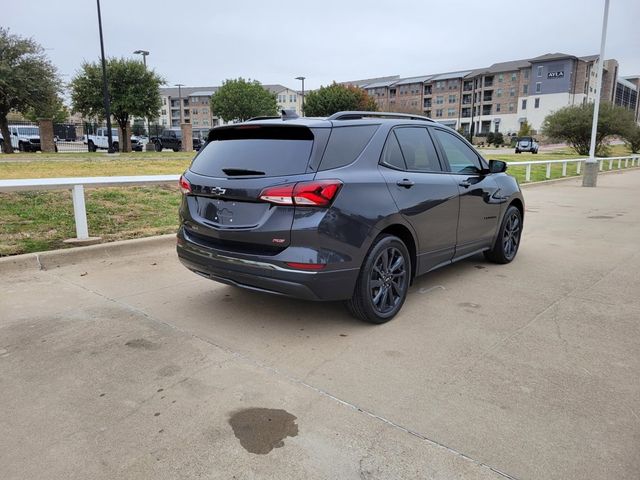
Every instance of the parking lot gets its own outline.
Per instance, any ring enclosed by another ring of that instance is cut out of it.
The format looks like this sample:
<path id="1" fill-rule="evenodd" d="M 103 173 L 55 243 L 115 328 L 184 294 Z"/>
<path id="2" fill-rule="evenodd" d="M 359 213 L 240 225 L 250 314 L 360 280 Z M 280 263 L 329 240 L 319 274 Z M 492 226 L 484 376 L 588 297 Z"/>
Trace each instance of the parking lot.
<path id="1" fill-rule="evenodd" d="M 527 187 L 523 192 L 527 201 L 522 246 L 514 263 L 500 267 L 475 257 L 416 280 L 399 317 L 378 327 L 354 321 L 340 304 L 309 303 L 255 293 L 201 279 L 178 264 L 171 238 L 50 255 L 0 262 L 0 477 L 4 479 L 220 478 L 345 479 L 433 478 L 438 479 L 638 479 L 640 472 L 640 299 L 638 295 L 640 263 L 640 169 L 600 175 L 598 189 L 581 188 L 578 179 Z"/>

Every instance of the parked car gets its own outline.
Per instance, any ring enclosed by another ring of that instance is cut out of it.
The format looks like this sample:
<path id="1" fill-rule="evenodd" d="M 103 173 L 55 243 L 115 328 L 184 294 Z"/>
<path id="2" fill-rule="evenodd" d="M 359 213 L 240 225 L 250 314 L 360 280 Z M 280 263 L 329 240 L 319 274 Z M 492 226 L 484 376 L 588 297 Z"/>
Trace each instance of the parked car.
<path id="1" fill-rule="evenodd" d="M 108 150 L 108 129 L 105 127 L 96 128 L 95 134 L 84 135 L 83 139 L 83 143 L 88 146 L 89 151 L 94 152 L 100 149 Z M 116 151 L 120 150 L 119 134 L 117 128 L 112 128 L 112 143 L 113 147 Z M 142 145 L 136 136 L 131 135 L 131 151 L 142 151 Z"/>
<path id="2" fill-rule="evenodd" d="M 8 127 L 11 139 L 11 144 L 14 149 L 23 152 L 32 152 L 41 150 L 40 134 L 38 125 L 9 125 Z M 0 133 L 0 150 L 4 139 Z"/>
<path id="3" fill-rule="evenodd" d="M 518 154 L 524 152 L 529 152 L 533 154 L 537 154 L 539 146 L 536 139 L 529 137 L 519 137 L 517 141 L 515 149 L 515 153 Z"/>
<path id="4" fill-rule="evenodd" d="M 405 301 L 410 283 L 418 276 L 481 252 L 492 262 L 509 263 L 515 258 L 519 247 L 524 215 L 524 200 L 517 181 L 506 173 L 506 162 L 492 160 L 488 162 L 458 133 L 427 118 L 401 114 L 361 112 L 339 112 L 327 118 L 260 119 L 211 129 L 207 142 L 180 179 L 182 194 L 177 251 L 179 259 L 189 269 L 203 277 L 248 289 L 312 300 L 344 300 L 354 316 L 373 323 L 384 323 L 395 316 Z"/>
<path id="5" fill-rule="evenodd" d="M 181 129 L 165 129 L 160 136 L 151 137 L 150 140 L 155 146 L 155 150 L 159 152 L 166 148 L 171 149 L 175 152 L 182 150 L 182 133 Z M 192 141 L 193 149 L 198 152 L 203 144 L 203 143 L 200 137 L 194 134 Z"/>

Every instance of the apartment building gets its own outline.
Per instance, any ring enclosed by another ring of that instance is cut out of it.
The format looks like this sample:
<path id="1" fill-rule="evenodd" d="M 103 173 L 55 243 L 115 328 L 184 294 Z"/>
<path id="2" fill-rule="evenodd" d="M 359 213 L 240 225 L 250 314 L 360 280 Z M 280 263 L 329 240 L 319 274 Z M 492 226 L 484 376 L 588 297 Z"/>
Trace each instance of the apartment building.
<path id="1" fill-rule="evenodd" d="M 289 110 L 294 110 L 298 115 L 302 116 L 302 96 L 296 91 L 282 85 L 276 84 L 274 85 L 263 85 L 263 87 L 271 93 L 276 95 L 277 107 L 279 112 L 284 109 Z"/>
<path id="2" fill-rule="evenodd" d="M 199 127 L 210 128 L 218 124 L 218 119 L 211 114 L 209 103 L 211 95 L 217 91 L 219 87 L 171 87 L 169 88 L 161 88 L 160 91 L 162 102 L 160 113 L 158 120 L 158 124 L 168 128 L 175 128 L 180 126 L 180 122 L 188 123 L 192 123 L 194 128 Z"/>
<path id="3" fill-rule="evenodd" d="M 423 114 L 455 129 L 477 133 L 501 132 L 507 134 L 517 132 L 524 121 L 528 122 L 535 131 L 540 129 L 547 115 L 565 106 L 581 104 L 594 101 L 596 92 L 598 63 L 599 59 L 597 55 L 581 57 L 560 53 L 553 53 L 532 58 L 497 63 L 485 68 L 405 78 L 380 80 L 371 82 L 361 81 L 344 82 L 361 86 L 374 98 L 380 110 Z M 618 78 L 618 61 L 612 59 L 604 61 L 601 99 L 623 106 L 633 111 L 638 120 L 640 77 Z"/>

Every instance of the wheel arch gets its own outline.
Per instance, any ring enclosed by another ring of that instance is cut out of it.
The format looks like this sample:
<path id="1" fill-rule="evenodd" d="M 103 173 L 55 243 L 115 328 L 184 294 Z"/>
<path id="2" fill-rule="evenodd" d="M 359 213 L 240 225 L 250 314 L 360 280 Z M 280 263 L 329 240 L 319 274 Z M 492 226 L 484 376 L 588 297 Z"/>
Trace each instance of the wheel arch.
<path id="1" fill-rule="evenodd" d="M 409 251 L 411 263 L 411 279 L 415 278 L 417 270 L 417 247 L 415 239 L 412 232 L 404 224 L 395 223 L 386 227 L 380 231 L 380 234 L 388 234 L 393 235 L 401 239 Z"/>

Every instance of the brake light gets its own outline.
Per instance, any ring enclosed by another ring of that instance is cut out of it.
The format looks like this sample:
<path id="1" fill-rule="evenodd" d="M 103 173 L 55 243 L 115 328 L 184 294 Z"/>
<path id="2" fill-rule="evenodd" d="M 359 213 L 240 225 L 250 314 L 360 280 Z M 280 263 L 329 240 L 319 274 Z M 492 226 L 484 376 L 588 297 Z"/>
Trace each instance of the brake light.
<path id="1" fill-rule="evenodd" d="M 341 180 L 320 180 L 318 181 L 300 182 L 296 184 L 290 184 L 267 188 L 262 191 L 259 198 L 265 201 L 281 205 L 292 205 L 309 206 L 326 207 L 332 202 L 342 185 Z"/>
<path id="2" fill-rule="evenodd" d="M 186 195 L 192 193 L 191 185 L 189 181 L 183 176 L 181 176 L 179 180 L 179 184 L 181 192 Z"/>

